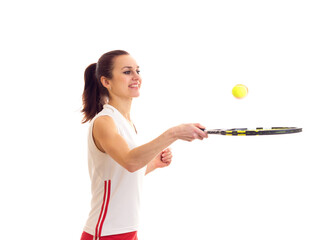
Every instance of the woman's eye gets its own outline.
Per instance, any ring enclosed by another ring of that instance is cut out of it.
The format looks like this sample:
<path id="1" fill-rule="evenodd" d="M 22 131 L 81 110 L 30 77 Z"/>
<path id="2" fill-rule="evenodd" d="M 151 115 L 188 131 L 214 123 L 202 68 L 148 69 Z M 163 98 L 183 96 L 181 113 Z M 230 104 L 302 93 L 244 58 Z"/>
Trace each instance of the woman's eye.
<path id="1" fill-rule="evenodd" d="M 122 72 L 127 75 L 131 74 L 131 70 L 128 71 Z M 136 70 L 136 73 L 139 74 L 140 74 L 140 70 Z"/>

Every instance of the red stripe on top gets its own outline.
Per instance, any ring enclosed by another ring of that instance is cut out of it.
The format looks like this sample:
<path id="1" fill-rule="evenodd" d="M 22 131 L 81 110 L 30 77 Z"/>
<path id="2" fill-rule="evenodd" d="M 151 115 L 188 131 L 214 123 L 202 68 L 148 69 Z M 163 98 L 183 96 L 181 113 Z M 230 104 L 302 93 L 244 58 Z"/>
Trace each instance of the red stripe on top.
<path id="1" fill-rule="evenodd" d="M 105 217 L 104 208 L 106 201 L 110 202 L 109 201 L 109 197 L 106 196 L 108 195 L 107 188 L 108 190 L 107 185 L 107 181 L 105 181 L 104 184 L 104 192 L 103 201 L 100 213 L 96 227 L 95 232 L 95 239 L 98 239 L 100 237 L 101 233 L 102 232 L 97 230 L 99 230 L 99 226 L 102 215 L 104 215 Z M 108 182 L 110 183 L 110 179 Z M 108 207 L 108 203 L 107 206 L 105 207 Z M 100 232 L 100 236 L 99 234 Z M 103 224 L 103 221 L 102 222 Z"/>
<path id="2" fill-rule="evenodd" d="M 105 216 L 106 218 L 109 203 L 110 199 L 111 183 L 111 182 L 112 181 L 108 180 L 107 198 L 106 203 L 105 210 L 101 224 L 99 230 L 99 236 L 101 236 L 101 233 L 104 221 L 105 221 Z"/>

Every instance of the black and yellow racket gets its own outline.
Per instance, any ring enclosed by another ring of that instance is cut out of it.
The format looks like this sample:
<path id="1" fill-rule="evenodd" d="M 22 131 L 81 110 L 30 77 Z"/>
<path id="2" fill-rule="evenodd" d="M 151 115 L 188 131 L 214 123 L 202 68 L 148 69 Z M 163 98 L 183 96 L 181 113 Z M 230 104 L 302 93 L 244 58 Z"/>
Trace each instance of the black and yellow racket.
<path id="1" fill-rule="evenodd" d="M 226 129 L 201 129 L 204 131 L 208 133 L 209 134 L 216 134 L 230 136 L 248 136 L 269 135 L 273 135 L 286 134 L 297 133 L 302 132 L 302 128 L 292 127 L 279 127 L 265 128 L 259 127 L 255 129 L 240 128 Z"/>

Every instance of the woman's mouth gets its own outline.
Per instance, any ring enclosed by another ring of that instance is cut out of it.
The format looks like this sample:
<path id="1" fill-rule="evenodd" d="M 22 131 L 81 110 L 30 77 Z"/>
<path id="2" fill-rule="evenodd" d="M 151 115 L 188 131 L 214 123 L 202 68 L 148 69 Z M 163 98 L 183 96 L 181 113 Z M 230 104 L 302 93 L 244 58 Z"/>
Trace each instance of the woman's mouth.
<path id="1" fill-rule="evenodd" d="M 134 84 L 130 84 L 129 87 L 130 88 L 139 88 L 140 86 L 140 84 L 136 83 L 132 83 Z"/>

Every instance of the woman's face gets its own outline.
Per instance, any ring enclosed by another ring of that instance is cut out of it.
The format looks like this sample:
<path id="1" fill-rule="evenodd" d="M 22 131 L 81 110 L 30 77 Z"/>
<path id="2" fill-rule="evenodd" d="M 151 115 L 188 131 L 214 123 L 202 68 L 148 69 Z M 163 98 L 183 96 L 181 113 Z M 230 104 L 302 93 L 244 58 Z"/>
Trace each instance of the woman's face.
<path id="1" fill-rule="evenodd" d="M 141 78 L 139 74 L 139 67 L 134 59 L 129 55 L 122 55 L 115 58 L 114 67 L 112 72 L 113 76 L 110 82 L 111 86 L 110 93 L 122 98 L 131 98 L 138 97 L 140 94 Z"/>

